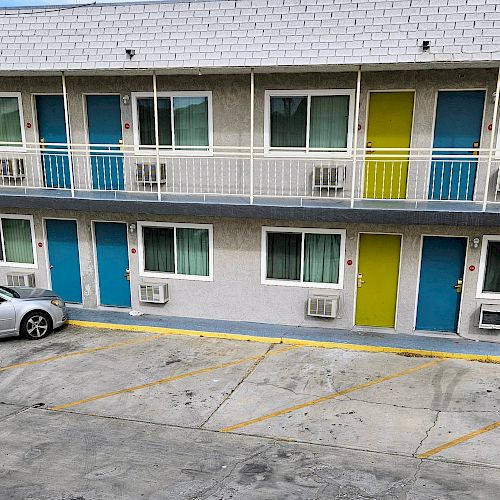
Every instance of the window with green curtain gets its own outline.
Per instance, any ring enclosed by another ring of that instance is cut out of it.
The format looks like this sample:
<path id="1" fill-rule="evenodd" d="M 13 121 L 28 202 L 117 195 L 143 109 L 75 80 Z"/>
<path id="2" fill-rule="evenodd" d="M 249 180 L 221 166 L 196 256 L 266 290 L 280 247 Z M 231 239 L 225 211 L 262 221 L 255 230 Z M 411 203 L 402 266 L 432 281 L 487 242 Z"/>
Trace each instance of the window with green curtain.
<path id="1" fill-rule="evenodd" d="M 349 96 L 345 95 L 328 95 L 323 96 L 312 96 L 310 108 L 310 122 L 309 145 L 310 149 L 320 148 L 325 149 L 338 149 L 347 147 L 347 141 L 349 110 Z"/>
<path id="2" fill-rule="evenodd" d="M 194 147 L 208 147 L 209 143 L 208 106 L 208 97 L 173 97 L 174 117 L 175 143 L 176 147 L 189 146 L 193 147 L 188 149 L 194 149 Z"/>
<path id="3" fill-rule="evenodd" d="M 209 233 L 208 229 L 185 228 L 177 228 L 176 232 L 177 236 L 177 273 L 186 275 L 209 276 Z"/>
<path id="4" fill-rule="evenodd" d="M 288 97 L 270 97 L 270 143 L 271 147 L 288 148 L 296 147 L 305 149 L 306 143 L 307 113 L 307 97 Z"/>
<path id="5" fill-rule="evenodd" d="M 340 250 L 341 236 L 337 234 L 326 234 L 306 233 L 304 241 L 304 282 L 323 283 L 339 283 L 339 278 Z"/>
<path id="6" fill-rule="evenodd" d="M 267 234 L 267 278 L 272 279 L 291 280 L 300 281 L 301 259 L 301 251 L 302 233 L 291 233 L 269 232 Z"/>
<path id="7" fill-rule="evenodd" d="M 174 258 L 174 228 L 152 227 L 143 227 L 144 271 L 175 273 Z"/>
<path id="8" fill-rule="evenodd" d="M 500 293 L 500 241 L 489 241 L 488 243 L 486 261 L 486 268 L 483 288 L 483 292 L 487 292 Z"/>
<path id="9" fill-rule="evenodd" d="M 2 218 L 2 227 L 4 240 L 5 254 L 5 262 L 11 262 L 29 264 L 33 264 L 34 261 L 32 235 L 30 221 L 23 219 L 16 219 Z"/>
<path id="10" fill-rule="evenodd" d="M 0 145 L 7 145 L 1 143 L 22 143 L 22 136 L 20 119 L 19 102 L 18 97 L 0 97 Z"/>
<path id="11" fill-rule="evenodd" d="M 139 134 L 140 144 L 146 146 L 153 146 L 156 144 L 155 135 L 154 99 L 151 97 L 137 99 L 139 126 Z M 158 116 L 159 138 L 159 144 L 162 146 L 172 146 L 171 115 L 171 101 L 169 97 L 167 98 L 158 98 Z"/>

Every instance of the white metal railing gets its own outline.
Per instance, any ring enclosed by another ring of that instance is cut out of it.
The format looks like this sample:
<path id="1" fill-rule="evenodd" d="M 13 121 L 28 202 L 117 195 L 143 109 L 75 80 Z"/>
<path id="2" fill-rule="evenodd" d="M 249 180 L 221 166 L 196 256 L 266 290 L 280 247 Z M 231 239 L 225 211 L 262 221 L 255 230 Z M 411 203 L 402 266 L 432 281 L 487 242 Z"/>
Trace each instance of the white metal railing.
<path id="1" fill-rule="evenodd" d="M 381 207 L 391 207 L 396 203 L 453 202 L 476 204 L 500 203 L 500 158 L 488 150 L 363 149 L 339 152 L 333 157 L 329 151 L 319 152 L 313 157 L 295 153 L 267 152 L 260 148 L 216 147 L 209 151 L 196 151 L 186 148 L 181 151 L 156 150 L 138 151 L 133 148 L 114 145 L 29 144 L 22 147 L 2 145 L 0 149 L 0 193 L 39 191 L 77 197 L 103 197 L 127 195 L 131 197 L 166 200 L 184 197 L 232 196 L 248 198 L 249 202 L 262 203 L 264 199 L 296 198 L 300 204 L 310 199 L 368 206 L 374 202 Z"/>

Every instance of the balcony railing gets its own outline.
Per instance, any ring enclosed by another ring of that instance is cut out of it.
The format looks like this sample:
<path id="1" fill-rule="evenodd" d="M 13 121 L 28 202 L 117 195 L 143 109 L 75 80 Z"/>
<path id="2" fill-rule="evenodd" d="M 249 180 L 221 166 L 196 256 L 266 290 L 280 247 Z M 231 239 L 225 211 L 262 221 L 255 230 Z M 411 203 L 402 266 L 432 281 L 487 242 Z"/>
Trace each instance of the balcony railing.
<path id="1" fill-rule="evenodd" d="M 87 198 L 118 198 L 161 201 L 213 201 L 225 199 L 233 203 L 342 206 L 389 208 L 449 209 L 451 204 L 460 205 L 463 209 L 484 210 L 500 202 L 500 151 L 456 149 L 447 151 L 434 149 L 389 150 L 363 149 L 347 152 L 341 157 L 333 157 L 329 152 L 317 153 L 314 157 L 296 154 L 269 153 L 260 148 L 215 148 L 210 152 L 180 151 L 158 151 L 138 152 L 134 149 L 112 145 L 100 146 L 53 144 L 29 144 L 24 147 L 3 146 L 0 150 L 0 194 L 30 194 Z"/>

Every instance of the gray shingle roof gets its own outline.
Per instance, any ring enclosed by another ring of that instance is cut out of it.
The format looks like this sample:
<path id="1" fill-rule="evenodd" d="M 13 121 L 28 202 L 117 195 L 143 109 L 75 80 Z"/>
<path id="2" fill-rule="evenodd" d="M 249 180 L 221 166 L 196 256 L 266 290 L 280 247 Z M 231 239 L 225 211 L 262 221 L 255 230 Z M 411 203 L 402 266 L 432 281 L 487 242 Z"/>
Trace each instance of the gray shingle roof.
<path id="1" fill-rule="evenodd" d="M 228 1 L 141 3 L 85 6 L 69 8 L 0 9 L 0 71 L 140 69 L 297 66 L 302 65 L 333 65 L 494 61 L 500 61 L 500 0 L 234 0 Z M 422 52 L 422 40 L 430 40 L 430 52 Z M 137 52 L 131 60 L 125 51 L 129 47 Z"/>

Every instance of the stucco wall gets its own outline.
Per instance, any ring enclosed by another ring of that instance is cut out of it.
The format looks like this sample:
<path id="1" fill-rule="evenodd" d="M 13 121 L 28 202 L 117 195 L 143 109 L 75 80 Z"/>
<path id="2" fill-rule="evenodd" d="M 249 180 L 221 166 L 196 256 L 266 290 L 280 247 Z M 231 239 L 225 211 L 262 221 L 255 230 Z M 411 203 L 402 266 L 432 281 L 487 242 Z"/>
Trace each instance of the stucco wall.
<path id="1" fill-rule="evenodd" d="M 214 224 L 214 281 L 208 282 L 174 279 L 148 279 L 139 277 L 138 254 L 130 251 L 137 247 L 137 233 L 129 233 L 129 251 L 131 278 L 132 307 L 153 314 L 273 323 L 295 325 L 320 326 L 349 329 L 353 328 L 354 314 L 358 237 L 360 232 L 402 233 L 402 255 L 396 328 L 396 332 L 411 333 L 414 327 L 416 299 L 422 235 L 452 235 L 469 237 L 459 332 L 465 335 L 481 333 L 495 335 L 477 329 L 477 310 L 481 302 L 476 297 L 476 291 L 481 247 L 474 249 L 470 243 L 475 236 L 481 238 L 483 234 L 500 234 L 499 228 L 482 228 L 478 230 L 439 226 L 400 226 L 353 224 L 317 224 L 268 220 L 249 220 L 178 217 L 151 217 L 146 214 L 137 214 L 124 217 L 109 213 L 40 212 L 31 211 L 35 216 L 36 242 L 44 245 L 37 248 L 38 259 L 37 282 L 38 286 L 49 286 L 43 217 L 75 218 L 78 222 L 80 257 L 84 307 L 97 307 L 96 275 L 94 263 L 94 248 L 91 229 L 93 220 L 120 221 L 135 223 L 139 220 L 206 223 Z M 305 303 L 310 294 L 322 293 L 320 289 L 261 284 L 261 228 L 266 225 L 273 226 L 313 227 L 343 229 L 347 231 L 345 261 L 352 260 L 354 264 L 345 266 L 344 289 L 326 292 L 340 295 L 342 304 L 340 318 L 333 320 L 309 319 L 305 314 Z M 137 286 L 139 282 L 163 282 L 169 282 L 171 299 L 166 305 L 145 305 L 138 302 Z M 0 278 L 2 282 L 10 268 L 0 267 Z M 468 271 L 469 266 L 475 266 L 475 271 Z"/>

